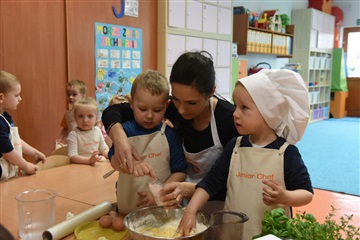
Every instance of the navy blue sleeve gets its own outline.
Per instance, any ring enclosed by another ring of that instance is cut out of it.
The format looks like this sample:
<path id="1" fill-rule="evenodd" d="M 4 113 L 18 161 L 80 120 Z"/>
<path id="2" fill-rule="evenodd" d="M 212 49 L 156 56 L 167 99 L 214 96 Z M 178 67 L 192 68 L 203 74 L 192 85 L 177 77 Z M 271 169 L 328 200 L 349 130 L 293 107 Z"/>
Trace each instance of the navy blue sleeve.
<path id="1" fill-rule="evenodd" d="M 108 152 L 108 159 L 111 160 L 111 158 L 114 154 L 114 144 L 112 144 L 112 145 Z"/>
<path id="2" fill-rule="evenodd" d="M 130 103 L 124 102 L 126 103 L 121 103 L 112 105 L 108 107 L 103 111 L 102 116 L 102 121 L 107 132 L 108 132 L 112 125 L 116 123 L 123 123 L 129 120 L 133 120 L 134 119 L 133 112 L 129 104 Z"/>
<path id="3" fill-rule="evenodd" d="M 174 129 L 169 128 L 167 125 L 166 129 L 165 134 L 167 138 L 169 146 L 170 152 L 170 169 L 171 173 L 181 172 L 186 174 L 187 166 L 187 161 L 186 161 L 182 146 L 182 142 L 181 138 Z"/>
<path id="4" fill-rule="evenodd" d="M 124 131 L 129 138 L 132 135 L 129 135 L 129 131 L 130 133 L 129 128 L 131 128 L 133 126 L 132 121 L 128 121 L 124 123 L 123 122 L 123 127 Z M 111 158 L 115 153 L 114 144 L 113 143 L 109 150 L 108 154 L 108 158 L 111 162 Z"/>
<path id="5" fill-rule="evenodd" d="M 285 183 L 287 190 L 291 190 L 302 189 L 306 190 L 314 194 L 313 190 L 309 173 L 305 164 L 304 163 L 297 147 L 293 145 L 289 145 L 285 151 L 284 158 L 284 165 Z"/>
<path id="6" fill-rule="evenodd" d="M 2 154 L 5 153 L 11 152 L 14 148 L 10 140 L 10 128 L 8 124 L 3 117 L 0 116 L 0 157 L 2 157 Z M 4 115 L 11 125 L 13 123 L 9 114 L 4 113 Z"/>
<path id="7" fill-rule="evenodd" d="M 221 155 L 216 161 L 209 172 L 206 175 L 197 185 L 197 187 L 200 187 L 207 191 L 210 196 L 210 200 L 225 200 L 226 194 L 227 179 L 228 177 L 231 158 L 236 141 L 237 137 L 232 139 L 231 139 L 225 147 Z"/>

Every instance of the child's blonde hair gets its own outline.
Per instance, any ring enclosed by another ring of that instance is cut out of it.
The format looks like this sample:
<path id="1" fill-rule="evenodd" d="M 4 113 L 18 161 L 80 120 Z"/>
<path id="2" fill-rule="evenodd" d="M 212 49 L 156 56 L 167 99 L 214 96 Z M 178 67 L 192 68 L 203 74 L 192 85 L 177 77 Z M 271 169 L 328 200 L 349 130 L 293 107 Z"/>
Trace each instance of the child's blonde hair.
<path id="1" fill-rule="evenodd" d="M 87 91 L 87 89 L 86 85 L 83 81 L 79 80 L 70 80 L 68 83 L 67 81 L 66 88 L 77 88 L 80 92 L 82 95 L 86 95 Z"/>
<path id="2" fill-rule="evenodd" d="M 19 85 L 20 85 L 20 82 L 17 77 L 12 74 L 2 70 L 0 70 L 0 93 L 7 93 L 11 91 L 14 86 Z"/>
<path id="3" fill-rule="evenodd" d="M 127 97 L 122 95 L 114 95 L 110 100 L 109 102 L 109 106 L 120 103 L 125 102 L 127 102 Z"/>
<path id="4" fill-rule="evenodd" d="M 137 76 L 134 81 L 132 86 L 131 93 L 131 97 L 133 98 L 137 89 L 139 89 L 137 88 L 149 90 L 152 95 L 156 95 L 158 96 L 164 94 L 164 95 L 166 99 L 164 100 L 168 100 L 169 92 L 169 85 L 168 81 L 165 76 L 160 73 L 160 72 L 152 70 L 147 70 Z"/>
<path id="5" fill-rule="evenodd" d="M 75 116 L 77 112 L 79 108 L 79 107 L 87 105 L 90 106 L 92 106 L 96 114 L 97 117 L 98 115 L 98 105 L 95 99 L 91 97 L 85 97 L 83 98 L 78 100 L 74 105 L 74 112 Z"/>

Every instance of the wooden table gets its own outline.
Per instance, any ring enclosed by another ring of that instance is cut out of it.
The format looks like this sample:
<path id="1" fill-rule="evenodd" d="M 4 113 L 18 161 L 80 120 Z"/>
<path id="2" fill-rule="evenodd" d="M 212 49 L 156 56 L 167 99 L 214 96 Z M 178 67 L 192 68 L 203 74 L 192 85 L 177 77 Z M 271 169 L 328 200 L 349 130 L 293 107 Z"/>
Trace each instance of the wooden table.
<path id="1" fill-rule="evenodd" d="M 78 164 L 72 164 L 59 167 L 38 172 L 34 175 L 29 175 L 16 179 L 18 185 L 19 184 L 31 188 L 42 188 L 55 190 L 59 196 L 67 198 L 87 204 L 96 205 L 105 201 L 108 201 L 112 203 L 116 202 L 116 189 L 115 184 L 118 177 L 117 173 L 112 174 L 109 178 L 103 179 L 103 175 L 112 169 L 111 165 L 108 161 L 96 163 L 94 166 Z"/>
<path id="2" fill-rule="evenodd" d="M 0 183 L 0 221 L 13 235 L 16 239 L 20 239 L 18 232 L 18 213 L 17 208 L 16 195 L 26 190 L 44 188 L 57 191 L 57 196 L 55 201 L 56 211 L 56 224 L 66 220 L 66 214 L 70 212 L 76 215 L 102 202 L 107 201 L 114 203 L 116 202 L 116 192 L 115 183 L 119 174 L 115 173 L 106 179 L 101 178 L 103 175 L 112 169 L 109 162 L 102 162 L 94 164 L 95 166 L 72 164 L 38 172 L 34 175 L 22 176 L 5 181 Z M 74 235 L 72 234 L 63 239 L 71 240 L 75 239 Z"/>

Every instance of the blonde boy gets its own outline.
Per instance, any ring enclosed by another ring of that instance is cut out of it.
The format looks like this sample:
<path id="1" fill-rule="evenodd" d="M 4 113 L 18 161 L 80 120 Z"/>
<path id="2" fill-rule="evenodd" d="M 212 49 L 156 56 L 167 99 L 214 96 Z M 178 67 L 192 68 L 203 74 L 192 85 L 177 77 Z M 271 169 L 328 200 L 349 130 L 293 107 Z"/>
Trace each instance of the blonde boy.
<path id="1" fill-rule="evenodd" d="M 156 71 L 148 70 L 138 75 L 132 85 L 131 94 L 128 98 L 129 102 L 134 114 L 134 119 L 124 123 L 123 127 L 129 139 L 143 160 L 135 162 L 133 174 L 119 174 L 117 185 L 117 200 L 118 211 L 124 215 L 140 207 L 150 206 L 155 204 L 155 200 L 149 190 L 147 184 L 150 178 L 143 175 L 157 176 L 162 183 L 166 183 L 175 181 L 180 182 L 185 180 L 187 164 L 185 158 L 182 148 L 182 142 L 180 137 L 175 130 L 167 126 L 163 121 L 164 116 L 169 100 L 169 85 L 167 80 L 163 75 Z M 112 161 L 112 166 L 117 170 L 124 173 L 128 173 L 123 165 L 118 165 L 116 161 Z M 113 146 L 109 152 L 109 160 L 114 154 Z"/>
<path id="2" fill-rule="evenodd" d="M 66 85 L 66 100 L 69 108 L 64 115 L 60 125 L 62 129 L 58 138 L 56 141 L 56 148 L 66 145 L 67 137 L 70 131 L 74 129 L 76 127 L 76 123 L 74 117 L 73 108 L 75 103 L 80 99 L 84 98 L 86 95 L 87 90 L 86 86 L 84 82 L 80 80 L 70 80 Z"/>
<path id="3" fill-rule="evenodd" d="M 17 127 L 15 127 L 10 115 L 7 111 L 16 110 L 18 105 L 22 99 L 20 96 L 21 88 L 20 81 L 13 75 L 0 69 L 0 174 L 1 178 L 0 181 L 8 179 L 17 176 L 19 168 L 29 174 L 33 174 L 37 171 L 38 167 L 32 163 L 28 162 L 22 157 L 22 152 L 34 158 L 36 162 L 45 161 L 45 155 L 36 149 L 32 147 L 20 138 Z"/>

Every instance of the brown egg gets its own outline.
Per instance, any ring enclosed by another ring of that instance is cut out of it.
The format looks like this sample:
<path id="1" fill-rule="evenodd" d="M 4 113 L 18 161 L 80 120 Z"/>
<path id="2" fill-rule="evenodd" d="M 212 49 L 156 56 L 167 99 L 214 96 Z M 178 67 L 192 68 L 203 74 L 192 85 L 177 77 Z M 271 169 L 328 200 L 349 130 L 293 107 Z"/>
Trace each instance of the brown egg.
<path id="1" fill-rule="evenodd" d="M 113 217 L 109 215 L 105 215 L 103 216 L 99 219 L 99 223 L 102 228 L 108 228 L 112 226 L 113 222 Z"/>
<path id="2" fill-rule="evenodd" d="M 121 217 L 117 216 L 113 219 L 112 224 L 112 228 L 116 231 L 122 231 L 124 228 L 124 219 Z"/>

